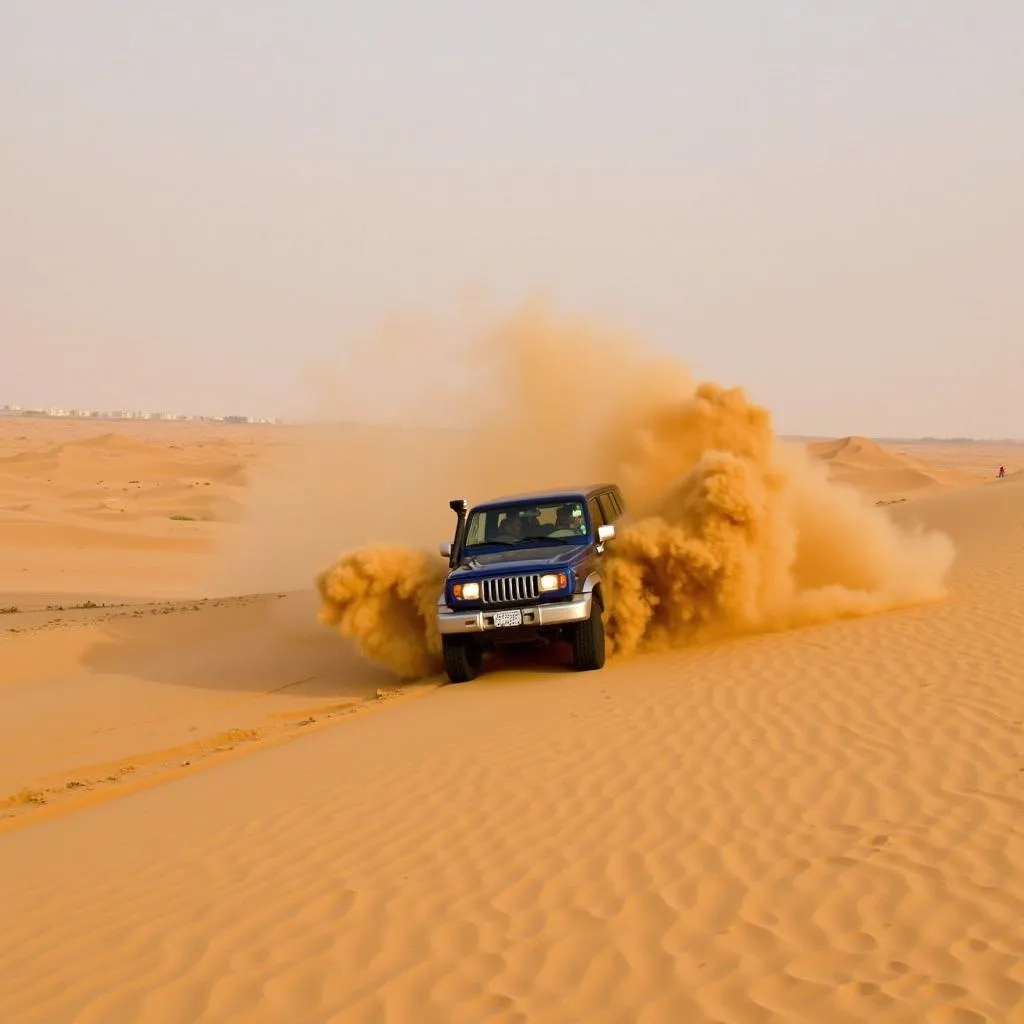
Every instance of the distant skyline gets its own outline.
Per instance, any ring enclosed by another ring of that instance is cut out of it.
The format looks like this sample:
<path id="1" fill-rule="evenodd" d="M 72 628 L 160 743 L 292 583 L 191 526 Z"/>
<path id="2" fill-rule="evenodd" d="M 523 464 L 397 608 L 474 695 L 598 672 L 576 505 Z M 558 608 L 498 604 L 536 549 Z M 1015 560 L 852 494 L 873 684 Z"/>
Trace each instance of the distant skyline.
<path id="1" fill-rule="evenodd" d="M 194 421 L 200 420 L 257 424 L 285 422 L 277 419 L 253 417 L 243 413 L 234 412 L 228 413 L 185 414 L 169 410 L 111 409 L 93 409 L 84 407 L 26 406 L 15 403 L 0 406 L 0 417 L 30 419 L 64 419 L 106 422 L 150 421 L 155 422 Z"/>
<path id="2" fill-rule="evenodd" d="M 1009 0 L 869 0 L 837 6 L 800 2 L 523 3 L 507 6 L 439 0 L 432 4 L 158 0 L 128 5 L 9 0 L 0 7 L 0 404 L 237 413 L 297 420 L 314 415 L 316 375 L 331 365 L 342 375 L 353 349 L 398 313 L 449 316 L 469 294 L 483 293 L 499 313 L 543 292 L 560 312 L 630 331 L 703 377 L 742 387 L 771 410 L 780 434 L 1019 438 L 1024 436 L 1024 198 L 1023 5 Z"/>
<path id="3" fill-rule="evenodd" d="M 158 423 L 204 421 L 231 424 L 290 426 L 306 426 L 318 424 L 355 425 L 358 421 L 348 423 L 341 417 L 302 417 L 294 420 L 252 417 L 237 413 L 215 413 L 185 414 L 163 411 L 65 409 L 54 407 L 28 407 L 5 405 L 0 407 L 0 418 L 47 419 L 61 419 L 112 424 L 146 422 Z M 913 436 L 855 435 L 880 443 L 892 443 L 947 444 L 951 443 L 1004 444 L 1008 446 L 1024 446 L 1024 438 L 1003 437 Z M 837 435 L 805 434 L 780 434 L 783 440 L 796 442 L 817 441 L 837 439 Z M 376 424 L 386 429 L 390 424 Z M 436 428 L 458 430 L 458 427 Z"/>

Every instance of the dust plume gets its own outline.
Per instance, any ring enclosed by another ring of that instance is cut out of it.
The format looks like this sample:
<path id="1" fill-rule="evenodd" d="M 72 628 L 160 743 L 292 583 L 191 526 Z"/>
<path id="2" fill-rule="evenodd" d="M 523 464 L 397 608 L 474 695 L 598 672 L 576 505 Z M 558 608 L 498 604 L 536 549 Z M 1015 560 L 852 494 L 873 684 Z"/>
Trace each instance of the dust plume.
<path id="1" fill-rule="evenodd" d="M 688 400 L 654 411 L 636 431 L 625 435 L 619 470 L 635 511 L 610 547 L 606 570 L 609 640 L 617 653 L 664 648 L 737 633 L 785 628 L 885 610 L 941 597 L 954 554 L 952 542 L 942 534 L 906 532 L 853 488 L 830 482 L 826 470 L 797 445 L 785 445 L 774 436 L 768 412 L 750 402 L 743 391 L 703 382 Z"/>
<path id="2" fill-rule="evenodd" d="M 446 513 L 439 539 L 452 532 L 447 497 L 465 496 L 470 500 L 531 488 L 613 480 L 620 484 L 629 508 L 606 552 L 606 628 L 610 654 L 625 655 L 735 634 L 784 628 L 877 612 L 942 597 L 955 551 L 945 534 L 906 531 L 852 487 L 834 483 L 803 447 L 776 438 L 769 412 L 749 400 L 743 389 L 695 382 L 685 369 L 663 359 L 642 356 L 634 339 L 575 320 L 559 319 L 542 307 L 529 307 L 457 348 L 458 364 L 483 374 L 473 386 L 458 389 L 462 429 L 445 465 L 445 490 L 404 505 L 410 523 L 423 511 Z M 373 543 L 353 548 L 315 577 L 322 600 L 321 621 L 335 625 L 367 655 L 406 677 L 428 674 L 440 668 L 440 644 L 432 619 L 446 564 L 432 549 Z M 415 464 L 408 459 L 393 467 L 396 477 Z"/>
<path id="3" fill-rule="evenodd" d="M 383 545 L 353 551 L 319 581 L 324 604 L 320 616 L 322 622 L 336 626 L 342 635 L 356 640 L 362 653 L 368 657 L 382 662 L 404 679 L 429 675 L 438 668 L 440 641 L 433 615 L 443 576 L 437 558 L 429 559 L 415 549 Z"/>

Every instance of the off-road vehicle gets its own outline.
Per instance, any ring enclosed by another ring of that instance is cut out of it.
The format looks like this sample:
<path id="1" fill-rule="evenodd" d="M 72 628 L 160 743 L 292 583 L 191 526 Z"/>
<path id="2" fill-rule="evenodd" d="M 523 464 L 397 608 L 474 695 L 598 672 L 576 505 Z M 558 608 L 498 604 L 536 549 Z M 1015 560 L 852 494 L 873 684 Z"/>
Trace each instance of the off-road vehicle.
<path id="1" fill-rule="evenodd" d="M 457 519 L 453 541 L 440 544 L 440 554 L 448 559 L 449 571 L 438 599 L 437 620 L 449 681 L 466 682 L 480 674 L 484 650 L 501 644 L 529 642 L 533 640 L 568 641 L 576 670 L 602 669 L 605 661 L 604 600 L 600 566 L 606 543 L 615 536 L 614 522 L 623 514 L 624 504 L 619 488 L 613 483 L 494 498 L 469 509 L 464 498 L 448 502 Z"/>

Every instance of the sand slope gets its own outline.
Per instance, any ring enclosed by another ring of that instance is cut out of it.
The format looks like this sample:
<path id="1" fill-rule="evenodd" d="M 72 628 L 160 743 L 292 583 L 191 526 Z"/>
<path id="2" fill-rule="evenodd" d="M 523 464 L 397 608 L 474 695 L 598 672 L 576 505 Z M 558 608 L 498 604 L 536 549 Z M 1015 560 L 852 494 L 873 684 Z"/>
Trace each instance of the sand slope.
<path id="1" fill-rule="evenodd" d="M 252 444 L 253 438 L 191 424 L 126 424 L 122 431 L 100 430 L 88 422 L 0 420 L 0 590 L 88 591 L 105 596 L 178 597 L 194 595 L 197 558 L 213 551 L 225 527 L 241 519 L 249 467 L 263 463 L 268 448 Z"/>
<path id="2" fill-rule="evenodd" d="M 313 595 L 273 596 L 89 608 L 55 606 L 0 616 L 0 750 L 0 831 L 39 806 L 61 809 L 87 796 L 106 795 L 109 786 L 170 775 L 211 755 L 287 736 L 299 728 L 356 711 L 377 700 L 377 691 L 401 692 L 383 672 L 355 664 L 353 655 L 316 627 Z"/>
<path id="3" fill-rule="evenodd" d="M 813 455 L 827 464 L 833 479 L 853 485 L 879 499 L 888 499 L 926 496 L 979 483 L 981 478 L 977 474 L 957 468 L 945 468 L 929 464 L 925 459 L 895 452 L 889 447 L 864 437 L 850 436 L 838 440 L 811 443 L 808 447 Z"/>
<path id="4" fill-rule="evenodd" d="M 946 528 L 959 544 L 951 597 L 944 603 L 853 621 L 623 661 L 583 677 L 529 661 L 467 686 L 444 688 L 166 785 L 0 834 L 0 1019 L 23 1022 L 340 1021 L 435 1022 L 921 1022 L 963 1024 L 1024 1021 L 1024 508 L 1024 482 L 1010 479 L 894 506 L 893 515 Z M 156 634 L 127 637 L 131 670 L 144 671 L 156 646 L 164 677 L 202 672 L 191 645 Z M 118 671 L 110 651 L 90 660 L 95 672 Z"/>

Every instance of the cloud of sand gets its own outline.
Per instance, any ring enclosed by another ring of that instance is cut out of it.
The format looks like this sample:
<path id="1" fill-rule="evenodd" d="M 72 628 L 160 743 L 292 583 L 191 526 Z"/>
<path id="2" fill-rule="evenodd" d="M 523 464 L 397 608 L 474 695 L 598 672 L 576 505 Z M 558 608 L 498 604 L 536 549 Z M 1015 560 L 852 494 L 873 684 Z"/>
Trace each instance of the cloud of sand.
<path id="1" fill-rule="evenodd" d="M 609 479 L 620 483 L 629 509 L 605 555 L 606 625 L 610 653 L 623 655 L 740 633 L 783 628 L 872 613 L 939 598 L 956 551 L 945 534 L 906 531 L 853 488 L 833 482 L 804 449 L 775 437 L 769 412 L 750 401 L 742 389 L 694 382 L 687 370 L 666 360 L 642 355 L 634 339 L 531 306 L 463 344 L 456 355 L 479 375 L 474 386 L 458 392 L 462 430 L 445 466 L 446 495 L 473 499 L 524 489 Z M 394 543 L 354 547 L 315 577 L 322 600 L 321 621 L 336 626 L 366 654 L 408 679 L 440 669 L 440 641 L 432 620 L 446 564 L 434 551 Z M 421 509 L 414 495 L 402 506 L 411 521 Z M 398 477 L 408 466 L 400 460 L 393 468 Z M 445 498 L 433 495 L 450 520 Z"/>
<path id="2" fill-rule="evenodd" d="M 203 582 L 204 592 L 217 595 L 301 589 L 341 552 L 375 542 L 436 551 L 436 543 L 452 535 L 451 497 L 470 498 L 601 475 L 607 462 L 595 441 L 609 417 L 622 418 L 634 396 L 683 394 L 692 385 L 686 373 L 670 363 L 635 359 L 636 342 L 626 334 L 552 315 L 541 306 L 528 306 L 509 318 L 474 311 L 442 321 L 404 315 L 390 320 L 340 365 L 314 367 L 309 375 L 317 423 L 290 429 L 286 440 L 249 469 L 245 517 L 224 538 Z M 432 553 L 434 569 L 444 562 Z"/>

